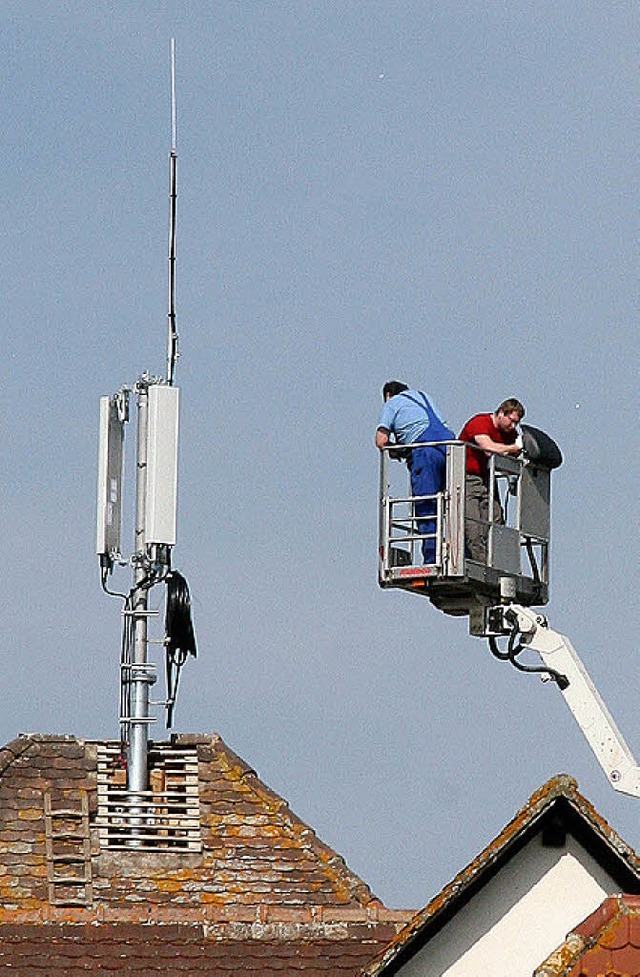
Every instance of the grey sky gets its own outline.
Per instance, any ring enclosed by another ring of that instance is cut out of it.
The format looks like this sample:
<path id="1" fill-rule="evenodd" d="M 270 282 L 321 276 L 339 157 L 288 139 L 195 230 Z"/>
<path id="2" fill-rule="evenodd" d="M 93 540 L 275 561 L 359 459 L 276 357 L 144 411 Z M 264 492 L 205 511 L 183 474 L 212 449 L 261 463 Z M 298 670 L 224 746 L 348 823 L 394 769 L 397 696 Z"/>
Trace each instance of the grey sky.
<path id="1" fill-rule="evenodd" d="M 631 845 L 639 846 L 638 802 L 612 793 L 555 689 L 493 660 L 483 644 L 420 598 L 379 591 L 376 584 L 377 454 L 372 445 L 384 380 L 395 377 L 430 391 L 453 427 L 511 394 L 526 402 L 528 420 L 555 436 L 567 459 L 555 478 L 551 624 L 571 637 L 634 750 L 640 754 L 636 618 L 638 578 L 637 291 L 637 3 L 393 2 L 48 3 L 3 1 L 0 45 L 4 123 L 4 234 L 0 262 L 5 320 L 2 387 L 4 593 L 0 615 L 4 653 L 1 740 L 29 730 L 117 736 L 118 603 L 102 596 L 93 552 L 98 399 L 146 370 L 164 371 L 169 123 L 168 38 L 177 39 L 179 114 L 179 326 L 182 354 L 175 378 L 182 391 L 180 518 L 175 563 L 192 585 L 200 658 L 185 671 L 176 728 L 218 732 L 392 906 L 421 906 L 500 829 L 532 791 L 554 772 L 567 771 Z"/>

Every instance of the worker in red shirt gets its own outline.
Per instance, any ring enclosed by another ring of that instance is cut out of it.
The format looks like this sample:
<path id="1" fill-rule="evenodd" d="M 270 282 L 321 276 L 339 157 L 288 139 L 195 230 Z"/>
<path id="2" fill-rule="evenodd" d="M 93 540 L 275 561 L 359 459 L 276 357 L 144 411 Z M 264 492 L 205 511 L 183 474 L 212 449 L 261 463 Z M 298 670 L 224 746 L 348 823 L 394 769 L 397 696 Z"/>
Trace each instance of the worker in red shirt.
<path id="1" fill-rule="evenodd" d="M 516 443 L 518 436 L 517 426 L 525 414 L 525 408 L 519 400 L 511 398 L 502 402 L 494 413 L 477 414 L 466 423 L 459 436 L 460 440 L 477 447 L 467 449 L 466 462 L 466 540 L 468 555 L 470 559 L 486 564 L 487 554 L 487 537 L 489 517 L 489 476 L 488 455 L 493 454 L 517 456 L 522 448 Z M 499 501 L 496 494 L 494 505 L 493 522 L 501 522 L 503 518 Z"/>

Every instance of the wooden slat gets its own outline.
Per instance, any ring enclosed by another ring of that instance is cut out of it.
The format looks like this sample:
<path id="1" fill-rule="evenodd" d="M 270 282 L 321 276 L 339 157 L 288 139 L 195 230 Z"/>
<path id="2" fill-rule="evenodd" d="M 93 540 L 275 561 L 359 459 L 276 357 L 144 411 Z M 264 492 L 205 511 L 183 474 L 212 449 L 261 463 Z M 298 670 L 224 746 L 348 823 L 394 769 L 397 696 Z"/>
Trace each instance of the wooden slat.
<path id="1" fill-rule="evenodd" d="M 198 762 L 196 748 L 177 748 L 169 745 L 150 748 L 149 767 L 150 782 L 165 789 L 138 792 L 135 797 L 130 797 L 124 783 L 113 784 L 113 761 L 120 756 L 120 744 L 98 745 L 98 812 L 95 823 L 98 828 L 101 848 L 114 849 L 126 848 L 137 842 L 141 851 L 201 851 L 199 804 Z M 128 818 L 139 817 L 148 820 L 145 824 L 128 824 Z"/>

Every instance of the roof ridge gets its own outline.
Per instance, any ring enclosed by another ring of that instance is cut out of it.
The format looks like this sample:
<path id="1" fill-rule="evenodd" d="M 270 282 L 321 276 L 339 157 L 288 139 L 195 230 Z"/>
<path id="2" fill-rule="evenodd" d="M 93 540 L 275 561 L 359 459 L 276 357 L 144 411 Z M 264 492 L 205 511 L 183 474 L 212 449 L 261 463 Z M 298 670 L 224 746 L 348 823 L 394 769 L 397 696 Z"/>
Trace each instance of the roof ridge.
<path id="1" fill-rule="evenodd" d="M 0 749 L 0 777 L 2 777 L 8 768 L 22 755 L 29 750 L 33 743 L 34 734 L 30 734 L 20 733 L 20 735 L 12 740 Z"/>
<path id="2" fill-rule="evenodd" d="M 492 841 L 435 896 L 404 928 L 384 950 L 380 952 L 362 972 L 363 977 L 376 977 L 390 960 L 394 959 L 400 948 L 409 945 L 420 931 L 475 882 L 487 868 L 496 863 L 523 834 L 532 829 L 555 802 L 563 798 L 571 804 L 583 819 L 631 869 L 640 879 L 640 858 L 627 844 L 579 791 L 577 781 L 568 774 L 558 774 L 551 778 L 531 795 L 529 799 Z"/>

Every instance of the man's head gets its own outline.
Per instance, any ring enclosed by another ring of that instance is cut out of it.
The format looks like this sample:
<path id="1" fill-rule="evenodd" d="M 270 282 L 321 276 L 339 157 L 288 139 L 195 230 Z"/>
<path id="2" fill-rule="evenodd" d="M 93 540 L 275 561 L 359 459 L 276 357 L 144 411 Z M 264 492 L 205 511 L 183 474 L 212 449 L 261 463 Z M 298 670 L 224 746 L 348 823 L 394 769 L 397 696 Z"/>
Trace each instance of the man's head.
<path id="1" fill-rule="evenodd" d="M 494 423 L 498 429 L 506 433 L 514 430 L 525 414 L 525 409 L 521 402 L 514 398 L 509 398 L 501 403 L 494 413 Z"/>
<path id="2" fill-rule="evenodd" d="M 385 402 L 392 397 L 409 389 L 407 385 L 398 381 L 388 381 L 384 386 L 382 391 L 383 395 L 383 401 Z"/>

